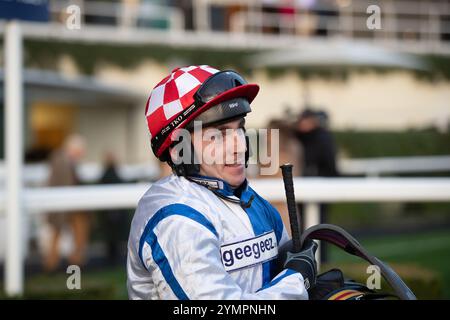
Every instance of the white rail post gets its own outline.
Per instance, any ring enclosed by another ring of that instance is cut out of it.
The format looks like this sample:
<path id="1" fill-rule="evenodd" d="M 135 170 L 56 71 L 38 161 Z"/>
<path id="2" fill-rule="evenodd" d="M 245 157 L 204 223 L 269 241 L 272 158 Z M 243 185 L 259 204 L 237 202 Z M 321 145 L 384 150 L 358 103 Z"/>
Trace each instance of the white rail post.
<path id="1" fill-rule="evenodd" d="M 6 194 L 6 210 L 7 224 L 5 278 L 5 291 L 8 296 L 18 296 L 23 294 L 23 269 L 22 242 L 23 238 L 21 233 L 23 211 L 21 198 L 23 189 L 22 182 L 23 153 L 22 145 L 23 141 L 22 137 L 23 133 L 22 127 L 23 115 L 23 91 L 22 68 L 22 39 L 20 25 L 17 21 L 11 21 L 6 24 L 5 35 L 5 78 L 4 82 L 5 102 L 5 140 L 6 186 L 5 190 Z"/>
<path id="2" fill-rule="evenodd" d="M 320 218 L 320 205 L 317 203 L 306 203 L 305 206 L 305 216 L 304 214 L 305 222 L 305 229 L 321 223 Z M 318 241 L 319 245 L 319 246 L 316 252 L 316 258 L 318 270 L 320 270 L 320 263 L 321 265 L 320 256 L 320 251 L 321 249 L 320 244 L 321 246 L 320 241 Z"/>

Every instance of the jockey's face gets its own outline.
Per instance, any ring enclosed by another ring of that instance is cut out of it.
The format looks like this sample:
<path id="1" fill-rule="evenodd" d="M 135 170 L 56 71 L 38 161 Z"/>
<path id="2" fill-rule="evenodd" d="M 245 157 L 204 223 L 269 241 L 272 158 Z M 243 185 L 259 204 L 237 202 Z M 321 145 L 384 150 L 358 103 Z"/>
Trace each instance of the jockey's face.
<path id="1" fill-rule="evenodd" d="M 233 187 L 238 187 L 245 179 L 245 154 L 246 150 L 245 129 L 245 118 L 242 118 L 214 126 L 205 127 L 200 130 L 202 136 L 200 139 L 195 137 L 196 131 L 192 132 L 192 141 L 197 158 L 201 159 L 200 170 L 200 174 L 206 176 L 219 178 L 226 181 Z"/>

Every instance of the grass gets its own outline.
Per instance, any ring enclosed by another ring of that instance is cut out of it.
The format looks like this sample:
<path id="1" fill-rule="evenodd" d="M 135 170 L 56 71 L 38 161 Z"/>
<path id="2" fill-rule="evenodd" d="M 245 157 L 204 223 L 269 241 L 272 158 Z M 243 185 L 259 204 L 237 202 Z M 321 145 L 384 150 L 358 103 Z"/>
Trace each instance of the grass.
<path id="1" fill-rule="evenodd" d="M 428 269 L 435 272 L 442 280 L 443 298 L 450 299 L 450 232 L 446 231 L 437 231 L 395 236 L 371 237 L 359 239 L 360 243 L 372 254 L 384 261 L 390 264 L 403 264 L 414 265 Z M 361 260 L 335 248 L 330 248 L 330 262 L 339 266 L 339 263 L 360 262 Z"/>
<path id="2" fill-rule="evenodd" d="M 26 277 L 25 292 L 24 299 L 111 299 L 115 300 L 120 299 L 127 299 L 125 266 L 120 266 L 116 267 L 109 267 L 98 270 L 85 271 L 81 270 L 81 290 L 68 290 L 66 282 L 70 275 L 65 273 L 45 274 L 38 274 Z M 4 293 L 0 292 L 0 298 L 4 297 Z"/>

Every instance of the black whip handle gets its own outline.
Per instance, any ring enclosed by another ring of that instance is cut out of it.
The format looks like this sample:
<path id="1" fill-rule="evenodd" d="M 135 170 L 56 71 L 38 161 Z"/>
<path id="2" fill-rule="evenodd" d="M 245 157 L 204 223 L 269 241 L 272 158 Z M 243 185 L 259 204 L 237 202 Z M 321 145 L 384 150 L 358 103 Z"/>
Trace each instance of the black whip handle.
<path id="1" fill-rule="evenodd" d="M 288 163 L 280 166 L 282 173 L 285 190 L 290 223 L 292 236 L 293 246 L 293 251 L 298 253 L 301 249 L 301 244 L 300 237 L 301 237 L 296 203 L 295 199 L 295 195 L 293 183 L 293 178 L 292 171 L 293 165 Z"/>

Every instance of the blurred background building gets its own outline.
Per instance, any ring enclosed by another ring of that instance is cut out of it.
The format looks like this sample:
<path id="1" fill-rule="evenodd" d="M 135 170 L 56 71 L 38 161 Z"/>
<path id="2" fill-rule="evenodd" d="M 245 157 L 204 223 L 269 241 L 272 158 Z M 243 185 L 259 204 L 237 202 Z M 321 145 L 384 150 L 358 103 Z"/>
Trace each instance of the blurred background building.
<path id="1" fill-rule="evenodd" d="M 144 115 L 146 98 L 154 85 L 177 65 L 208 64 L 218 68 L 231 68 L 242 72 L 249 82 L 259 83 L 261 89 L 246 123 L 253 128 L 266 128 L 278 123 L 294 128 L 299 114 L 307 108 L 319 116 L 322 126 L 332 133 L 336 144 L 336 166 L 341 176 L 364 177 L 449 177 L 450 167 L 450 5 L 449 1 L 401 0 L 358 1 L 352 0 L 99 0 L 43 0 L 35 2 L 47 9 L 46 21 L 21 23 L 24 49 L 25 166 L 24 177 L 26 187 L 35 188 L 47 185 L 50 173 L 47 160 L 52 151 L 62 146 L 64 140 L 73 133 L 80 133 L 86 141 L 86 154 L 77 170 L 83 184 L 105 183 L 105 154 L 113 156 L 117 171 L 116 182 L 153 182 L 165 170 L 152 155 Z M 329 205 L 327 221 L 341 225 L 366 238 L 375 253 L 399 263 L 411 263 L 429 270 L 430 291 L 421 296 L 450 298 L 450 292 L 444 283 L 450 284 L 450 208 L 449 201 L 436 203 L 338 203 Z M 108 234 L 112 223 L 127 224 L 123 220 L 104 218 L 105 212 L 93 212 L 94 220 L 89 249 L 90 265 L 103 267 L 110 251 L 125 250 L 126 233 L 116 230 L 120 250 Z M 46 246 L 48 227 L 40 214 L 26 218 L 27 242 L 27 266 L 32 274 L 39 273 L 41 252 Z M 444 266 L 428 260 L 424 249 L 409 251 L 401 246 L 411 241 L 435 243 L 433 255 L 444 255 Z M 0 89 L 0 158 L 4 157 L 4 112 L 3 85 Z M 3 35 L 9 12 L 1 0 L 0 30 Z M 0 215 L 0 262 L 4 254 L 4 216 Z M 347 262 L 339 253 L 330 252 L 330 261 Z M 69 255 L 70 234 L 60 248 Z M 0 184 L 4 184 L 5 168 L 0 163 Z M 116 274 L 113 269 L 104 273 L 105 282 Z M 296 149 L 300 168 L 304 152 Z M 123 260 L 112 257 L 114 262 L 123 267 Z M 118 278 L 123 280 L 122 269 L 117 266 Z M 131 209 L 122 213 L 131 219 Z M 380 234 L 388 240 L 379 244 Z M 122 286 L 117 296 L 124 297 Z M 396 245 L 390 246 L 388 234 Z M 0 82 L 5 81 L 0 71 Z"/>

